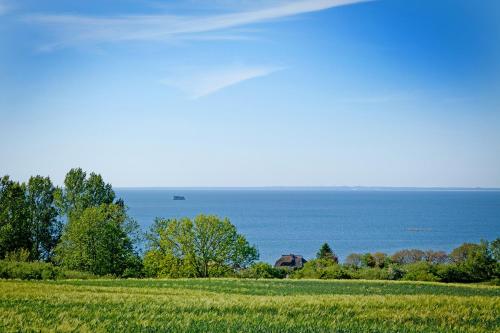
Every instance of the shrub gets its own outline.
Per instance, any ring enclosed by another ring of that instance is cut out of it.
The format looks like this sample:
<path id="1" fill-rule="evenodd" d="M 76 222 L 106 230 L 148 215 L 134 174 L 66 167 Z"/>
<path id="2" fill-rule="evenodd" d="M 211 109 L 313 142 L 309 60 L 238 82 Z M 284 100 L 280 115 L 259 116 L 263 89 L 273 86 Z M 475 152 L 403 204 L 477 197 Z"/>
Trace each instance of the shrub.
<path id="1" fill-rule="evenodd" d="M 463 267 L 455 264 L 449 264 L 445 265 L 436 265 L 436 274 L 442 282 L 470 282 L 471 278 L 468 272 L 463 269 Z"/>
<path id="2" fill-rule="evenodd" d="M 355 278 L 359 279 L 374 280 L 389 280 L 390 275 L 388 269 L 374 268 L 365 267 L 360 269 L 356 271 Z"/>
<path id="3" fill-rule="evenodd" d="M 351 276 L 346 269 L 339 265 L 328 259 L 316 259 L 310 261 L 306 263 L 302 269 L 297 270 L 292 273 L 291 278 L 306 278 L 329 279 L 350 279 Z"/>
<path id="4" fill-rule="evenodd" d="M 25 262 L 29 261 L 30 255 L 30 251 L 26 249 L 23 248 L 12 251 L 8 252 L 5 257 L 6 262 L 7 261 L 16 262 Z"/>
<path id="5" fill-rule="evenodd" d="M 9 279 L 36 280 L 48 279 L 52 279 L 56 277 L 58 269 L 51 264 L 47 263 L 37 262 L 16 262 L 12 261 L 2 260 L 0 263 L 0 278 Z"/>
<path id="6" fill-rule="evenodd" d="M 389 266 L 387 271 L 389 280 L 399 280 L 403 278 L 405 273 L 405 271 L 400 267 L 396 265 L 393 265 Z"/>
<path id="7" fill-rule="evenodd" d="M 5 279 L 37 280 L 69 279 L 85 279 L 96 278 L 92 274 L 73 271 L 62 270 L 61 268 L 55 266 L 50 263 L 38 262 L 17 262 L 4 260 L 0 260 L 0 278 Z"/>
<path id="8" fill-rule="evenodd" d="M 288 273 L 288 271 L 284 269 L 276 268 L 267 263 L 261 262 L 253 264 L 248 268 L 239 272 L 237 276 L 243 278 L 253 278 L 257 279 L 262 278 L 278 278 L 280 279 L 285 278 Z"/>
<path id="9" fill-rule="evenodd" d="M 410 264 L 404 266 L 405 273 L 402 280 L 421 281 L 439 281 L 440 279 L 437 273 L 435 266 L 427 262 L 418 262 Z"/>

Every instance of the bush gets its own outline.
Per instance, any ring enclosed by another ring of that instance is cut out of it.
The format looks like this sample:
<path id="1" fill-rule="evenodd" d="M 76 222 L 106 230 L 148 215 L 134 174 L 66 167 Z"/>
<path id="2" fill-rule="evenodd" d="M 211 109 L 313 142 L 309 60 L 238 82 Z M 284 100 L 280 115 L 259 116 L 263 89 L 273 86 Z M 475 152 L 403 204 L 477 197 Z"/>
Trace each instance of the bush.
<path id="1" fill-rule="evenodd" d="M 58 269 L 51 264 L 47 263 L 37 262 L 19 262 L 3 260 L 0 263 L 0 278 L 9 279 L 36 280 L 48 279 L 52 279 L 56 277 L 58 273 L 57 271 Z"/>
<path id="2" fill-rule="evenodd" d="M 404 266 L 405 273 L 402 280 L 421 281 L 439 281 L 440 279 L 438 275 L 437 276 L 437 271 L 435 266 L 427 262 L 418 262 L 410 264 Z"/>
<path id="3" fill-rule="evenodd" d="M 143 262 L 141 258 L 139 256 L 135 255 L 131 255 L 127 260 L 126 267 L 121 276 L 121 277 L 126 278 L 140 278 L 145 276 Z"/>
<path id="4" fill-rule="evenodd" d="M 291 278 L 304 278 L 327 279 L 350 279 L 351 276 L 346 269 L 339 265 L 328 259 L 316 259 L 310 261 L 306 263 L 302 269 L 297 270 L 292 273 Z"/>
<path id="5" fill-rule="evenodd" d="M 0 260 L 0 279 L 41 280 L 68 279 L 88 279 L 95 278 L 95 276 L 89 273 L 63 270 L 49 263 L 39 262 L 17 262 L 4 260 Z"/>
<path id="6" fill-rule="evenodd" d="M 365 267 L 360 269 L 355 272 L 354 277 L 358 279 L 375 280 L 389 280 L 390 278 L 389 272 L 388 269 L 374 268 Z"/>
<path id="7" fill-rule="evenodd" d="M 396 265 L 390 265 L 387 271 L 389 280 L 399 280 L 403 278 L 405 273 L 405 271 L 400 267 Z"/>
<path id="8" fill-rule="evenodd" d="M 237 276 L 241 278 L 252 278 L 256 279 L 265 278 L 269 279 L 270 278 L 276 278 L 280 279 L 285 278 L 289 271 L 285 269 L 276 268 L 267 263 L 261 262 L 253 264 L 248 268 L 239 272 Z"/>
<path id="9" fill-rule="evenodd" d="M 440 281 L 445 282 L 471 282 L 472 279 L 469 273 L 461 266 L 454 264 L 449 264 L 445 265 L 438 265 L 436 268 L 436 274 L 440 279 Z"/>
<path id="10" fill-rule="evenodd" d="M 12 251 L 8 252 L 5 257 L 6 262 L 7 261 L 16 262 L 25 262 L 29 261 L 30 253 L 27 249 L 22 248 Z"/>

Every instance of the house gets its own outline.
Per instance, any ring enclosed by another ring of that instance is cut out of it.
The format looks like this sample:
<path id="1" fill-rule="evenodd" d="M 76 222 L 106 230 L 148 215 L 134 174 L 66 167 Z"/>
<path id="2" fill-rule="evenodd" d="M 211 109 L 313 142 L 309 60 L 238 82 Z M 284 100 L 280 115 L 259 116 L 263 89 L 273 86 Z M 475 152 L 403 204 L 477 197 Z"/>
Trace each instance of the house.
<path id="1" fill-rule="evenodd" d="M 289 254 L 287 255 L 282 255 L 276 262 L 274 266 L 277 268 L 289 268 L 293 269 L 298 268 L 302 268 L 303 266 L 307 261 L 300 255 Z"/>

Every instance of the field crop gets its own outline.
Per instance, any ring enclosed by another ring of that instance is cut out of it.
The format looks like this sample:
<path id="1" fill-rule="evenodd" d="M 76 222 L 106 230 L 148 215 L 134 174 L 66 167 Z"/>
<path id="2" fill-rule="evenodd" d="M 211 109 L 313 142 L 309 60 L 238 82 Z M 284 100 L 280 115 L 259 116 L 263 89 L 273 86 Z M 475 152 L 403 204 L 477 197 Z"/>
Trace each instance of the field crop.
<path id="1" fill-rule="evenodd" d="M 189 280 L 75 280 L 53 281 L 0 281 L 0 332 L 47 332 L 51 331 L 70 332 L 230 332 L 500 332 L 500 288 L 491 286 L 404 282 L 356 281 L 279 280 L 193 279 Z"/>

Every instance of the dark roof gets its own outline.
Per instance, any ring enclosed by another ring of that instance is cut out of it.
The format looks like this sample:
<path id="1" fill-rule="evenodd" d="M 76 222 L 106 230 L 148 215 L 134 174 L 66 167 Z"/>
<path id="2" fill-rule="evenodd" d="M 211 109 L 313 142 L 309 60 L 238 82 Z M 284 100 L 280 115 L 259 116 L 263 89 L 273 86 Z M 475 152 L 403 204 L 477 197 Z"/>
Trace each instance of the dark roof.
<path id="1" fill-rule="evenodd" d="M 276 267 L 302 268 L 305 262 L 308 262 L 300 255 L 289 254 L 287 255 L 282 255 L 281 258 L 276 261 L 275 266 Z"/>

